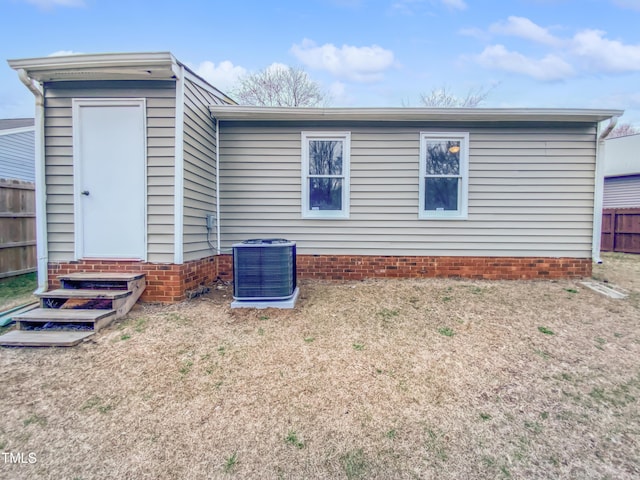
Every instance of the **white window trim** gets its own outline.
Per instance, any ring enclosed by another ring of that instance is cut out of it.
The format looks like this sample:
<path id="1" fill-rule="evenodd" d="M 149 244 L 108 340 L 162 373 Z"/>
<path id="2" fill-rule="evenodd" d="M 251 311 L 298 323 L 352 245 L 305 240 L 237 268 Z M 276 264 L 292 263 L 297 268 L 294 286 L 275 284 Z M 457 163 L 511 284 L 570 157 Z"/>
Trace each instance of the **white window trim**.
<path id="1" fill-rule="evenodd" d="M 420 132 L 420 155 L 419 200 L 419 219 L 455 220 L 468 219 L 469 152 L 469 132 Z M 460 165 L 461 187 L 459 191 L 458 206 L 458 210 L 454 211 L 436 211 L 424 209 L 425 197 L 426 157 L 426 139 L 448 139 L 460 140 L 461 144 Z"/>
<path id="2" fill-rule="evenodd" d="M 302 151 L 301 186 L 302 204 L 302 218 L 319 219 L 348 219 L 350 212 L 350 154 L 351 132 L 337 131 L 301 131 Z M 339 140 L 344 142 L 343 147 L 343 173 L 342 210 L 311 210 L 309 204 L 308 171 L 309 173 L 309 140 Z"/>

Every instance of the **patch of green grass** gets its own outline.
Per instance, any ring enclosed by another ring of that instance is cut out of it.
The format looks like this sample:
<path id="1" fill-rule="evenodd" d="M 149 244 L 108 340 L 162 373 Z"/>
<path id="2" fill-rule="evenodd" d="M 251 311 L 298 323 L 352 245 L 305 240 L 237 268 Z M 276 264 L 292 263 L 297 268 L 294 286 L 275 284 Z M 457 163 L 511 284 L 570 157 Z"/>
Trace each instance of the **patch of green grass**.
<path id="1" fill-rule="evenodd" d="M 579 293 L 577 292 L 579 291 L 573 288 L 565 288 L 564 290 L 569 293 L 575 294 Z"/>
<path id="2" fill-rule="evenodd" d="M 218 347 L 217 351 L 219 355 L 224 356 L 226 353 L 226 347 L 223 345 L 222 345 Z"/>
<path id="3" fill-rule="evenodd" d="M 285 438 L 285 442 L 290 445 L 292 445 L 299 449 L 303 449 L 305 446 L 304 442 L 299 439 L 296 432 L 294 430 L 290 430 Z"/>
<path id="4" fill-rule="evenodd" d="M 97 408 L 97 409 L 100 413 L 105 414 L 111 411 L 115 408 L 115 406 L 111 404 L 108 404 L 104 405 L 99 405 Z"/>
<path id="5" fill-rule="evenodd" d="M 367 466 L 367 462 L 364 453 L 362 449 L 357 449 L 347 452 L 341 456 L 340 460 L 347 478 L 348 480 L 362 478 L 366 475 L 368 467 Z"/>
<path id="6" fill-rule="evenodd" d="M 442 298 L 442 301 L 445 302 L 450 302 L 452 299 L 452 297 L 448 296 L 446 296 Z"/>
<path id="7" fill-rule="evenodd" d="M 548 328 L 543 326 L 539 326 L 538 329 L 541 333 L 548 335 L 554 335 L 555 333 L 551 330 Z"/>
<path id="8" fill-rule="evenodd" d="M 355 342 L 352 346 L 356 351 L 360 351 L 364 350 L 365 346 L 364 344 L 356 343 Z"/>
<path id="9" fill-rule="evenodd" d="M 399 315 L 399 311 L 397 309 L 393 309 L 383 308 L 383 309 L 378 312 L 377 313 L 377 317 L 378 316 L 384 320 L 389 320 Z"/>
<path id="10" fill-rule="evenodd" d="M 395 439 L 397 435 L 397 433 L 396 429 L 391 429 L 385 433 L 385 437 L 391 439 Z"/>
<path id="11" fill-rule="evenodd" d="M 507 467 L 503 465 L 503 466 L 500 467 L 500 472 L 502 473 L 503 477 L 508 479 L 512 478 L 512 476 L 510 472 L 507 468 Z"/>
<path id="12" fill-rule="evenodd" d="M 314 342 L 315 338 L 316 337 L 305 337 L 304 340 L 305 343 L 310 343 Z"/>
<path id="13" fill-rule="evenodd" d="M 179 373 L 182 375 L 186 375 L 190 372 L 192 365 L 193 367 L 193 362 L 189 360 L 185 361 L 180 369 L 179 368 Z"/>
<path id="14" fill-rule="evenodd" d="M 549 360 L 550 356 L 550 354 L 549 353 L 539 349 L 536 349 L 533 351 L 543 359 L 545 360 Z"/>
<path id="15" fill-rule="evenodd" d="M 131 338 L 131 335 L 129 334 L 123 334 L 120 336 L 120 340 L 123 341 L 125 341 Z"/>
<path id="16" fill-rule="evenodd" d="M 37 287 L 37 273 L 33 272 L 27 274 L 10 277 L 0 280 L 0 305 L 7 303 L 14 299 L 32 294 Z"/>
<path id="17" fill-rule="evenodd" d="M 47 422 L 47 421 L 46 417 L 35 414 L 33 414 L 24 420 L 23 419 L 23 424 L 25 427 L 29 425 L 33 424 L 41 426 L 46 426 Z"/>
<path id="18" fill-rule="evenodd" d="M 603 346 L 607 343 L 606 339 L 600 337 L 596 337 L 598 338 L 595 338 L 596 344 L 596 348 L 601 349 L 599 350 L 604 350 Z"/>
<path id="19" fill-rule="evenodd" d="M 141 333 L 145 331 L 146 327 L 147 319 L 143 317 L 142 317 L 138 319 L 137 320 L 134 329 L 137 333 Z"/>
<path id="20" fill-rule="evenodd" d="M 427 430 L 427 435 L 428 437 L 425 443 L 425 446 L 427 450 L 435 455 L 437 459 L 443 462 L 448 461 L 448 455 L 445 448 L 443 441 L 442 443 L 443 434 L 429 428 Z"/>
<path id="21" fill-rule="evenodd" d="M 224 464 L 223 465 L 223 469 L 225 473 L 231 473 L 234 469 L 236 466 L 238 462 L 238 457 L 236 452 L 234 452 L 231 456 L 226 459 Z"/>
<path id="22" fill-rule="evenodd" d="M 265 321 L 269 319 L 269 316 L 267 315 L 261 315 L 258 320 Z"/>
<path id="23" fill-rule="evenodd" d="M 455 333 L 452 328 L 446 327 L 440 327 L 437 332 L 444 336 L 451 337 L 455 335 Z"/>
<path id="24" fill-rule="evenodd" d="M 175 313 L 170 313 L 165 316 L 166 319 L 179 325 L 187 325 L 191 323 L 191 320 L 187 317 L 183 315 L 173 312 Z"/>
<path id="25" fill-rule="evenodd" d="M 479 415 L 482 420 L 487 421 L 492 419 L 492 417 L 491 415 L 487 413 L 481 412 Z"/>
<path id="26" fill-rule="evenodd" d="M 86 400 L 84 404 L 80 407 L 81 411 L 89 410 L 95 408 L 99 413 L 105 414 L 113 410 L 115 407 L 113 404 L 103 403 L 103 399 L 97 396 L 93 396 Z"/>
<path id="27" fill-rule="evenodd" d="M 540 414 L 540 418 L 544 420 L 548 419 L 549 417 L 549 413 L 545 411 L 546 412 L 541 412 Z"/>
<path id="28" fill-rule="evenodd" d="M 526 428 L 534 433 L 538 434 L 542 431 L 542 427 L 538 422 L 534 421 L 533 422 L 529 421 L 525 421 L 524 424 L 525 428 Z"/>

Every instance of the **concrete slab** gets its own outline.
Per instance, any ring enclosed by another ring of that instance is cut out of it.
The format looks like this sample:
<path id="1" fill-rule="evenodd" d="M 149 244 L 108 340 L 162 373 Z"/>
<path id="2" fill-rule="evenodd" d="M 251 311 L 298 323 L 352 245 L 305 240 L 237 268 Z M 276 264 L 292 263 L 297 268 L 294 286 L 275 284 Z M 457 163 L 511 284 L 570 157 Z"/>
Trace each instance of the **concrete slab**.
<path id="1" fill-rule="evenodd" d="M 231 308 L 251 308 L 262 309 L 269 308 L 292 309 L 295 307 L 295 304 L 299 295 L 299 289 L 297 286 L 294 291 L 293 295 L 290 299 L 286 300 L 255 301 L 246 301 L 234 300 L 231 304 Z"/>
<path id="2" fill-rule="evenodd" d="M 597 292 L 607 296 L 611 298 L 617 299 L 621 299 L 627 297 L 628 295 L 609 286 L 598 282 L 590 281 L 582 281 L 581 284 Z"/>

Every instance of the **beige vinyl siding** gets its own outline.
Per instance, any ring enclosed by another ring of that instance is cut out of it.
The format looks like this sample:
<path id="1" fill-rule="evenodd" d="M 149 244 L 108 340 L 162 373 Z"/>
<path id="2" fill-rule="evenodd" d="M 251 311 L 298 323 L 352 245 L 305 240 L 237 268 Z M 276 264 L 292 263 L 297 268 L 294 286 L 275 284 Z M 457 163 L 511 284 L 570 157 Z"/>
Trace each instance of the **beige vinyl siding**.
<path id="1" fill-rule="evenodd" d="M 406 126 L 309 126 L 273 126 L 227 122 L 220 126 L 222 247 L 227 248 L 235 242 L 257 237 L 283 237 L 297 242 L 299 253 L 312 254 L 542 256 L 563 256 L 585 258 L 590 257 L 593 211 L 596 125 L 509 125 L 444 127 L 436 125 Z M 351 131 L 351 198 L 350 219 L 341 220 L 301 219 L 301 134 L 303 130 Z M 469 183 L 469 214 L 466 220 L 418 220 L 420 132 L 444 132 L 470 132 Z"/>
<path id="2" fill-rule="evenodd" d="M 183 236 L 184 261 L 194 260 L 214 254 L 207 241 L 206 213 L 216 213 L 216 138 L 215 123 L 211 118 L 208 107 L 213 104 L 220 104 L 224 103 L 214 94 L 187 78 L 185 85 L 184 132 L 184 226 Z M 216 234 L 213 230 L 209 236 L 213 245 L 216 240 Z"/>
<path id="3" fill-rule="evenodd" d="M 48 243 L 50 261 L 68 261 L 74 259 L 73 156 L 72 98 L 146 98 L 147 114 L 147 210 L 148 232 L 147 239 L 148 261 L 160 263 L 173 262 L 174 189 L 175 127 L 175 81 L 88 81 L 84 82 L 59 82 L 45 84 L 45 131 Z"/>

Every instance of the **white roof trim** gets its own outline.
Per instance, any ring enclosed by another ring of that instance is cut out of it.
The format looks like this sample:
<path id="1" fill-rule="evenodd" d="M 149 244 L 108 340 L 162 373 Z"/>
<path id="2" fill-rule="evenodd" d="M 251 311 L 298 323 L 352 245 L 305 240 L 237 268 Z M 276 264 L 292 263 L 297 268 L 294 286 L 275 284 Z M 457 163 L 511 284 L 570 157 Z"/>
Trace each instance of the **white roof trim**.
<path id="1" fill-rule="evenodd" d="M 16 128 L 0 130 L 0 136 L 2 136 L 16 134 L 28 132 L 34 132 L 35 130 L 35 126 L 27 126 L 25 127 L 16 127 Z"/>
<path id="2" fill-rule="evenodd" d="M 309 108 L 275 107 L 236 106 L 213 105 L 209 107 L 213 116 L 219 120 L 254 121 L 284 121 L 288 120 L 299 121 L 373 121 L 377 122 L 410 121 L 471 122 L 510 121 L 516 122 L 537 121 L 586 122 L 599 122 L 624 114 L 623 110 L 575 109 L 534 109 L 530 108 L 510 109 L 459 108 Z"/>
<path id="3" fill-rule="evenodd" d="M 8 60 L 9 66 L 16 70 L 24 69 L 29 77 L 39 81 L 79 80 L 94 79 L 98 80 L 111 79 L 174 79 L 178 71 L 178 62 L 170 52 L 157 52 L 155 53 L 117 53 L 95 54 L 80 54 L 24 59 Z"/>

